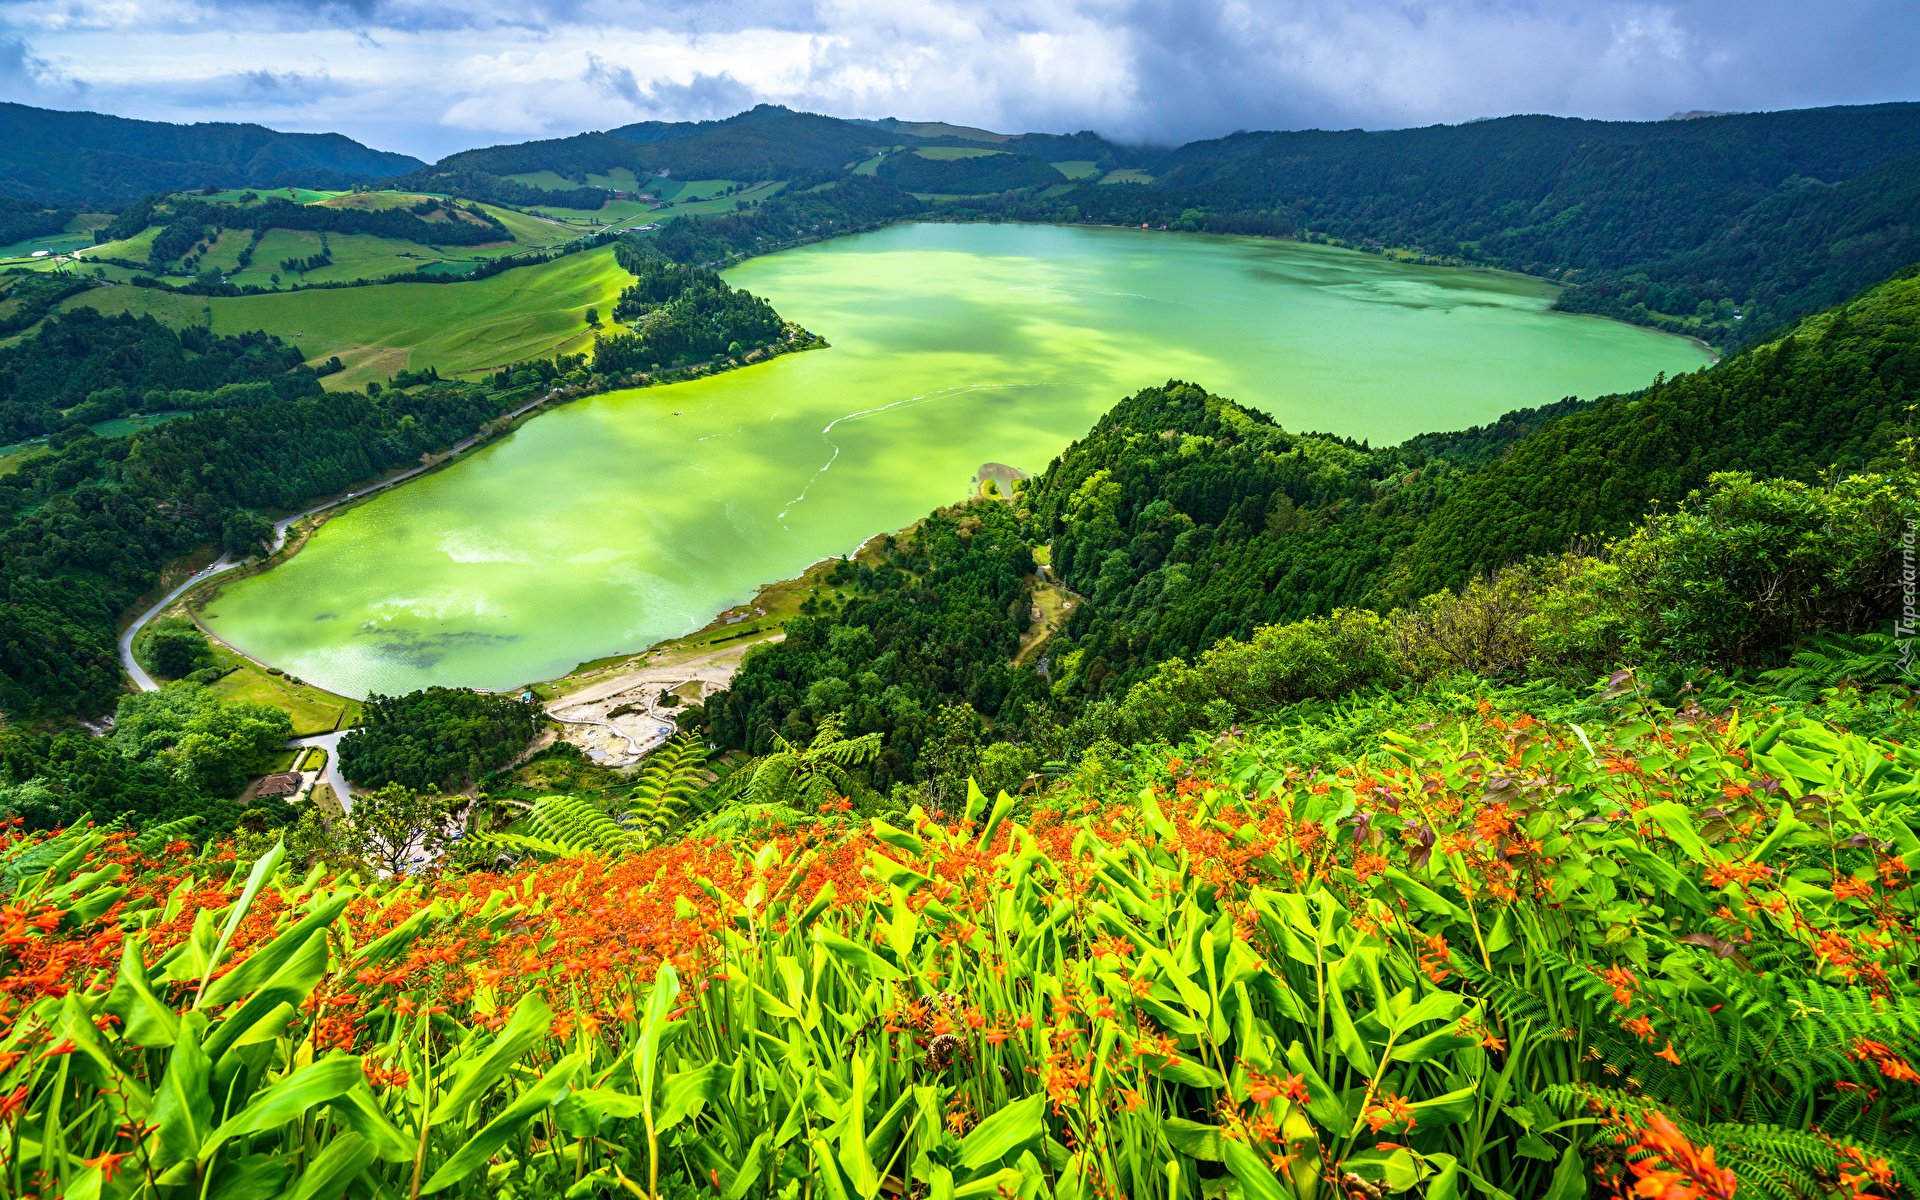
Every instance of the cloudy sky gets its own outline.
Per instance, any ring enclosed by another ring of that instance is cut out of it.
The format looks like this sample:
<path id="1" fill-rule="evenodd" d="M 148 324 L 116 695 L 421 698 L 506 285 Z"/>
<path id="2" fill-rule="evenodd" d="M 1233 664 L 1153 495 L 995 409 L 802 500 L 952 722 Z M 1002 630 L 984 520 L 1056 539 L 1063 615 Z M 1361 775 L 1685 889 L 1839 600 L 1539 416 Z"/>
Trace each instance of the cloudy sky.
<path id="1" fill-rule="evenodd" d="M 1284 0 L 656 0 L 0 0 L 0 99 L 172 121 L 253 121 L 284 130 L 333 131 L 430 160 L 472 146 L 608 128 L 638 120 L 712 118 L 764 101 L 843 116 L 939 119 L 1009 131 L 1095 129 L 1114 137 L 1172 143 L 1247 128 L 1389 128 L 1525 112 L 1646 120 L 1691 108 L 1737 111 L 1920 99 L 1920 5 L 1908 0 L 1720 0 L 1356 0 L 1340 5 Z"/>

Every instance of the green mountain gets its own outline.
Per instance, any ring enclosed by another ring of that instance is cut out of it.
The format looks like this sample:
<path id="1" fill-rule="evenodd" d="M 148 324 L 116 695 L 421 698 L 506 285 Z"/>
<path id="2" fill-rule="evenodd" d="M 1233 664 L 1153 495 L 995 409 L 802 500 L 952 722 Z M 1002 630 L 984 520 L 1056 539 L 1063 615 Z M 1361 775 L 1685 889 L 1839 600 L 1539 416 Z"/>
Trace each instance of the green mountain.
<path id="1" fill-rule="evenodd" d="M 224 188 L 300 186 L 341 187 L 396 175 L 423 165 L 411 156 L 374 150 L 339 134 L 282 133 L 251 124 L 203 123 L 186 126 L 86 112 L 64 112 L 0 103 L 0 191 L 70 207 L 118 205 L 158 192 L 213 186 Z"/>

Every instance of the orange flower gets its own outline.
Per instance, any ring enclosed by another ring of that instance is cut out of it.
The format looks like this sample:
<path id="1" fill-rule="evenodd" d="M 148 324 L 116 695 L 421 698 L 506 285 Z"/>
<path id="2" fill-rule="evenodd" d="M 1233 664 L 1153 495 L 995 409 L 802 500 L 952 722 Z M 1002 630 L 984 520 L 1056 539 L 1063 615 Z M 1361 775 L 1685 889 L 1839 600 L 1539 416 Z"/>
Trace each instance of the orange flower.
<path id="1" fill-rule="evenodd" d="M 1870 881 L 1848 877 L 1836 881 L 1832 889 L 1836 898 L 1844 901 L 1871 896 L 1874 889 Z"/>
<path id="2" fill-rule="evenodd" d="M 1656 1056 L 1665 1060 L 1676 1066 L 1681 1065 L 1681 1058 L 1674 1052 L 1671 1040 L 1669 1038 L 1665 1047 L 1662 1051 L 1656 1052 Z"/>
<path id="3" fill-rule="evenodd" d="M 83 1166 L 99 1168 L 105 1180 L 111 1182 L 119 1172 L 121 1161 L 130 1156 L 130 1152 L 124 1153 L 106 1152 L 96 1158 L 82 1160 Z"/>

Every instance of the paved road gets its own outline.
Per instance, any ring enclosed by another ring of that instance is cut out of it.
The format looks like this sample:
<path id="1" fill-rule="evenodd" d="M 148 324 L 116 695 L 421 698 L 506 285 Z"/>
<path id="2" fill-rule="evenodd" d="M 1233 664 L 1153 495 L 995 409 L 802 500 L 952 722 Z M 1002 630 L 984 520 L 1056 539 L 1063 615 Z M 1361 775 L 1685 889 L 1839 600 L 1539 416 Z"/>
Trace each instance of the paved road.
<path id="1" fill-rule="evenodd" d="M 285 744 L 289 747 L 304 747 L 319 746 L 327 751 L 326 778 L 345 811 L 351 812 L 352 792 L 345 778 L 340 772 L 338 764 L 338 743 L 349 730 L 342 730 L 333 732 L 294 739 Z"/>
<path id="2" fill-rule="evenodd" d="M 158 691 L 158 686 L 134 659 L 132 649 L 134 639 L 141 628 L 187 590 L 219 573 L 238 565 L 224 554 L 220 559 L 179 585 L 133 623 L 119 638 L 119 653 L 123 666 L 138 687 L 144 691 Z"/>

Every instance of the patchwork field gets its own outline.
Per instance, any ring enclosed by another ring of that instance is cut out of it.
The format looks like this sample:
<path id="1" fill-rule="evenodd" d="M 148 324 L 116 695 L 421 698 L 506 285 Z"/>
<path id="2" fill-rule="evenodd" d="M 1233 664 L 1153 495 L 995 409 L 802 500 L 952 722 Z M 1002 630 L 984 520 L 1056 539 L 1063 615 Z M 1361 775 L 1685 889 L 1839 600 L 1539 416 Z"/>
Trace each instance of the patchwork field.
<path id="1" fill-rule="evenodd" d="M 1066 161 L 1052 163 L 1054 167 L 1069 179 L 1078 180 L 1099 176 L 1101 172 L 1097 164 L 1091 161 Z"/>
<path id="2" fill-rule="evenodd" d="M 995 149 L 963 147 L 920 147 L 911 152 L 918 156 L 932 160 L 954 160 L 988 156 L 1003 152 Z"/>
<path id="3" fill-rule="evenodd" d="M 381 285 L 361 288 L 293 291 L 267 295 L 204 298 L 129 287 L 100 289 L 69 299 L 62 308 L 90 306 L 104 312 L 148 313 L 176 328 L 210 319 L 216 333 L 263 329 L 297 343 L 313 362 L 338 355 L 349 369 L 326 379 L 328 388 L 358 388 L 369 380 L 383 381 L 395 370 L 433 365 L 446 375 L 494 369 L 527 357 L 577 351 L 592 341 L 583 313 L 591 305 L 606 314 L 631 278 L 615 264 L 611 245 L 471 283 Z"/>

